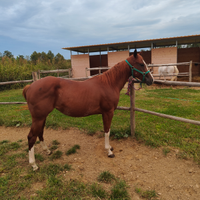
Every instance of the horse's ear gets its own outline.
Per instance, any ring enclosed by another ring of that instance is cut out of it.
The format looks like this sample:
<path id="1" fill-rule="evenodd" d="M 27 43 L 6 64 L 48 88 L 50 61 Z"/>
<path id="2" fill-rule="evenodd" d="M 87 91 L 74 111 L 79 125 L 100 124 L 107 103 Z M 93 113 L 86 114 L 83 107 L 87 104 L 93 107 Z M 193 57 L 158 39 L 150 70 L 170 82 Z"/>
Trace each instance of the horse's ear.
<path id="1" fill-rule="evenodd" d="M 135 48 L 134 55 L 135 59 L 137 56 L 137 50 Z"/>

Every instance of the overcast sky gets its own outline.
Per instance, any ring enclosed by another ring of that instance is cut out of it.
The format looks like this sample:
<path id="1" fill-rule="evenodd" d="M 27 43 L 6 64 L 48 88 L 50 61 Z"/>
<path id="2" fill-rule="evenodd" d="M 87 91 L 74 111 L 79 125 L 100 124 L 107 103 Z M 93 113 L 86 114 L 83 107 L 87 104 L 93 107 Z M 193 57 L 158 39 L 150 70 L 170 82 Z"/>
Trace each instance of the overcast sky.
<path id="1" fill-rule="evenodd" d="M 70 59 L 70 52 L 61 48 L 66 47 L 70 47 L 86 45 L 102 44 L 109 43 L 162 38 L 200 34 L 200 0 L 165 0 L 161 1 L 155 0 L 81 0 L 36 0 L 32 1 L 28 0 L 0 0 L 0 52 L 2 53 L 6 50 L 10 51 L 15 56 L 21 55 L 30 56 L 34 51 L 39 52 L 43 51 L 47 53 L 50 49 L 55 55 L 58 53 L 62 54 L 66 59 Z"/>

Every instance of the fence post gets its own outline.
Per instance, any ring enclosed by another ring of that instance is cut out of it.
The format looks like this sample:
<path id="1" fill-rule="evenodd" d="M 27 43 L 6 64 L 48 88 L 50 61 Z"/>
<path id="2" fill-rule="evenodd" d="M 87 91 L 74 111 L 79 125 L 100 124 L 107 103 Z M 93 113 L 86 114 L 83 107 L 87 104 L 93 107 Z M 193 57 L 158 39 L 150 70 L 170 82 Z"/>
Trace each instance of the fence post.
<path id="1" fill-rule="evenodd" d="M 38 72 L 32 72 L 32 74 L 33 82 L 38 80 L 37 73 Z"/>
<path id="2" fill-rule="evenodd" d="M 87 68 L 85 68 L 86 76 L 87 77 L 88 77 L 87 72 Z"/>
<path id="3" fill-rule="evenodd" d="M 131 84 L 130 93 L 130 116 L 131 132 L 131 136 L 134 137 L 135 137 L 135 94 L 134 83 Z"/>
<path id="4" fill-rule="evenodd" d="M 190 61 L 189 70 L 189 82 L 192 82 L 192 61 Z"/>
<path id="5" fill-rule="evenodd" d="M 69 71 L 70 77 L 68 78 L 72 78 L 72 69 L 71 67 Z"/>
<path id="6" fill-rule="evenodd" d="M 38 70 L 38 79 L 40 79 L 40 70 Z"/>

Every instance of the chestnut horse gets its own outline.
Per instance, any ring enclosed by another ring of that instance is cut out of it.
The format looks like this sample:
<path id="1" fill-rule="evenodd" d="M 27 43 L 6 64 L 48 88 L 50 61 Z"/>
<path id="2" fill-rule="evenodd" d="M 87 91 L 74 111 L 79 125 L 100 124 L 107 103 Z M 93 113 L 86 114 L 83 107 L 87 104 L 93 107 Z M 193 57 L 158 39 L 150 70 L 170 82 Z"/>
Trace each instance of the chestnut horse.
<path id="1" fill-rule="evenodd" d="M 46 118 L 51 111 L 55 108 L 66 115 L 74 117 L 82 117 L 97 114 L 102 114 L 105 136 L 105 148 L 108 152 L 108 157 L 114 157 L 113 150 L 109 143 L 110 127 L 114 112 L 117 107 L 121 90 L 131 75 L 141 80 L 148 85 L 153 84 L 153 77 L 147 67 L 141 55 L 140 56 L 135 49 L 134 55 L 127 58 L 127 60 L 121 62 L 102 74 L 84 81 L 76 81 L 53 77 L 49 76 L 36 81 L 30 85 L 27 85 L 23 90 L 23 95 L 27 102 L 32 118 L 32 125 L 28 136 L 29 154 L 29 162 L 32 166 L 34 171 L 35 170 L 39 169 L 35 162 L 34 147 L 37 137 L 39 137 L 40 143 L 43 149 L 49 154 L 51 153 L 44 141 L 43 134 Z"/>

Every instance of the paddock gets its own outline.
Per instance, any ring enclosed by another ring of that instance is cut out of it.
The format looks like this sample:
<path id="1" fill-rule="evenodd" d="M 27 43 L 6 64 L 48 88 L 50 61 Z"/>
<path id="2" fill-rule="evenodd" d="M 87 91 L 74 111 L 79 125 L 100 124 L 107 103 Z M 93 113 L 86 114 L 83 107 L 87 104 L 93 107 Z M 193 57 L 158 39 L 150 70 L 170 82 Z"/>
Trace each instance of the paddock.
<path id="1" fill-rule="evenodd" d="M 136 124 L 135 117 L 135 111 L 147 113 L 148 114 L 166 118 L 174 120 L 180 121 L 197 125 L 200 125 L 200 121 L 192 120 L 184 118 L 159 113 L 143 109 L 137 108 L 135 106 L 135 94 L 134 83 L 131 83 L 130 92 L 130 107 L 126 107 L 118 106 L 117 109 L 120 110 L 126 110 L 130 111 L 130 120 L 131 134 L 134 138 L 135 134 L 135 128 Z M 154 83 L 161 84 L 171 85 L 176 86 L 181 86 L 196 87 L 200 87 L 200 83 L 196 82 L 187 82 L 173 81 L 169 81 L 155 80 Z M 20 82 L 32 82 L 37 81 L 40 77 L 38 72 L 34 72 L 32 73 L 33 79 L 31 80 L 17 81 L 5 82 L 1 82 L 0 85 L 12 84 Z M 193 80 L 192 79 L 191 71 L 192 67 L 192 60 L 191 62 L 185 63 L 180 63 L 177 65 L 184 65 L 182 64 L 188 65 L 189 63 L 189 81 Z M 0 105 L 23 104 L 28 104 L 25 102 L 0 102 Z M 88 77 L 84 78 L 68 78 L 72 80 L 82 81 L 90 78 Z M 99 70 L 99 73 L 101 73 L 102 68 L 96 68 L 92 70 Z M 150 66 L 157 67 L 161 65 L 149 65 Z M 65 70 L 61 70 L 57 72 L 66 72 Z M 52 71 L 44 71 L 44 73 L 48 73 Z M 167 66 L 170 66 L 175 64 L 167 64 Z M 51 72 L 53 73 L 56 71 L 54 70 Z M 88 69 L 85 70 L 88 71 Z M 131 81 L 131 76 L 130 79 Z"/>
<path id="2" fill-rule="evenodd" d="M 146 190 L 156 190 L 161 198 L 168 198 L 170 195 L 173 199 L 182 198 L 187 194 L 190 199 L 199 199 L 200 197 L 198 181 L 200 172 L 199 167 L 194 161 L 188 158 L 187 160 L 177 158 L 182 155 L 182 150 L 172 147 L 167 147 L 153 148 L 143 145 L 140 140 L 131 139 L 131 137 L 118 140 L 112 140 L 111 143 L 115 149 L 116 153 L 114 160 L 109 160 L 105 157 L 103 147 L 104 143 L 104 139 L 101 132 L 97 132 L 92 136 L 87 134 L 78 128 L 74 128 L 65 130 L 60 129 L 56 130 L 49 128 L 45 130 L 45 135 L 48 134 L 47 144 L 50 145 L 54 139 L 60 142 L 59 150 L 63 152 L 68 148 L 75 144 L 79 144 L 81 148 L 79 152 L 71 156 L 67 156 L 63 155 L 61 159 L 56 160 L 52 163 L 63 165 L 69 163 L 74 168 L 73 172 L 67 171 L 61 173 L 65 181 L 77 179 L 88 183 L 95 182 L 97 175 L 103 171 L 108 170 L 117 177 L 125 181 L 129 186 L 128 191 L 133 199 L 138 197 L 134 190 L 136 186 Z M 6 127 L 0 126 L 0 134 L 3 138 L 15 142 L 23 139 L 23 145 L 27 144 L 26 138 L 29 128 L 25 127 L 20 128 Z M 135 110 L 136 118 L 136 130 L 143 129 L 145 128 L 146 124 L 142 124 L 138 127 L 138 114 L 142 114 L 141 120 L 144 121 L 152 116 L 155 116 L 155 128 L 160 129 L 161 125 L 158 118 L 165 119 L 154 115 L 146 114 L 142 112 Z M 37 154 L 44 155 L 45 162 L 40 164 L 41 168 L 45 165 L 49 165 L 52 161 L 49 161 L 49 157 L 44 154 L 39 146 L 36 145 Z M 119 112 L 125 112 L 126 116 L 128 111 L 122 111 L 118 110 L 116 114 L 119 118 L 114 123 L 120 122 L 123 115 Z M 170 152 L 166 157 L 163 153 L 164 148 L 169 148 Z M 141 93 L 144 90 L 135 91 L 136 106 L 137 104 L 137 94 Z M 171 119 L 166 119 L 162 122 L 170 124 Z M 22 164 L 23 167 L 28 170 L 25 160 Z M 199 130 L 192 126 L 189 130 L 195 131 Z M 34 188 L 31 192 L 27 192 L 27 194 L 34 194 Z M 43 183 L 41 183 L 41 191 L 43 188 Z M 188 143 L 190 138 L 187 139 L 186 143 Z M 53 117 L 52 121 L 56 121 Z M 138 133 L 136 133 L 136 137 L 138 137 Z M 186 191 L 193 191 L 189 193 Z M 149 129 L 142 131 L 145 132 Z M 183 127 L 188 128 L 188 126 Z M 34 185 L 33 188 L 37 186 Z"/>

